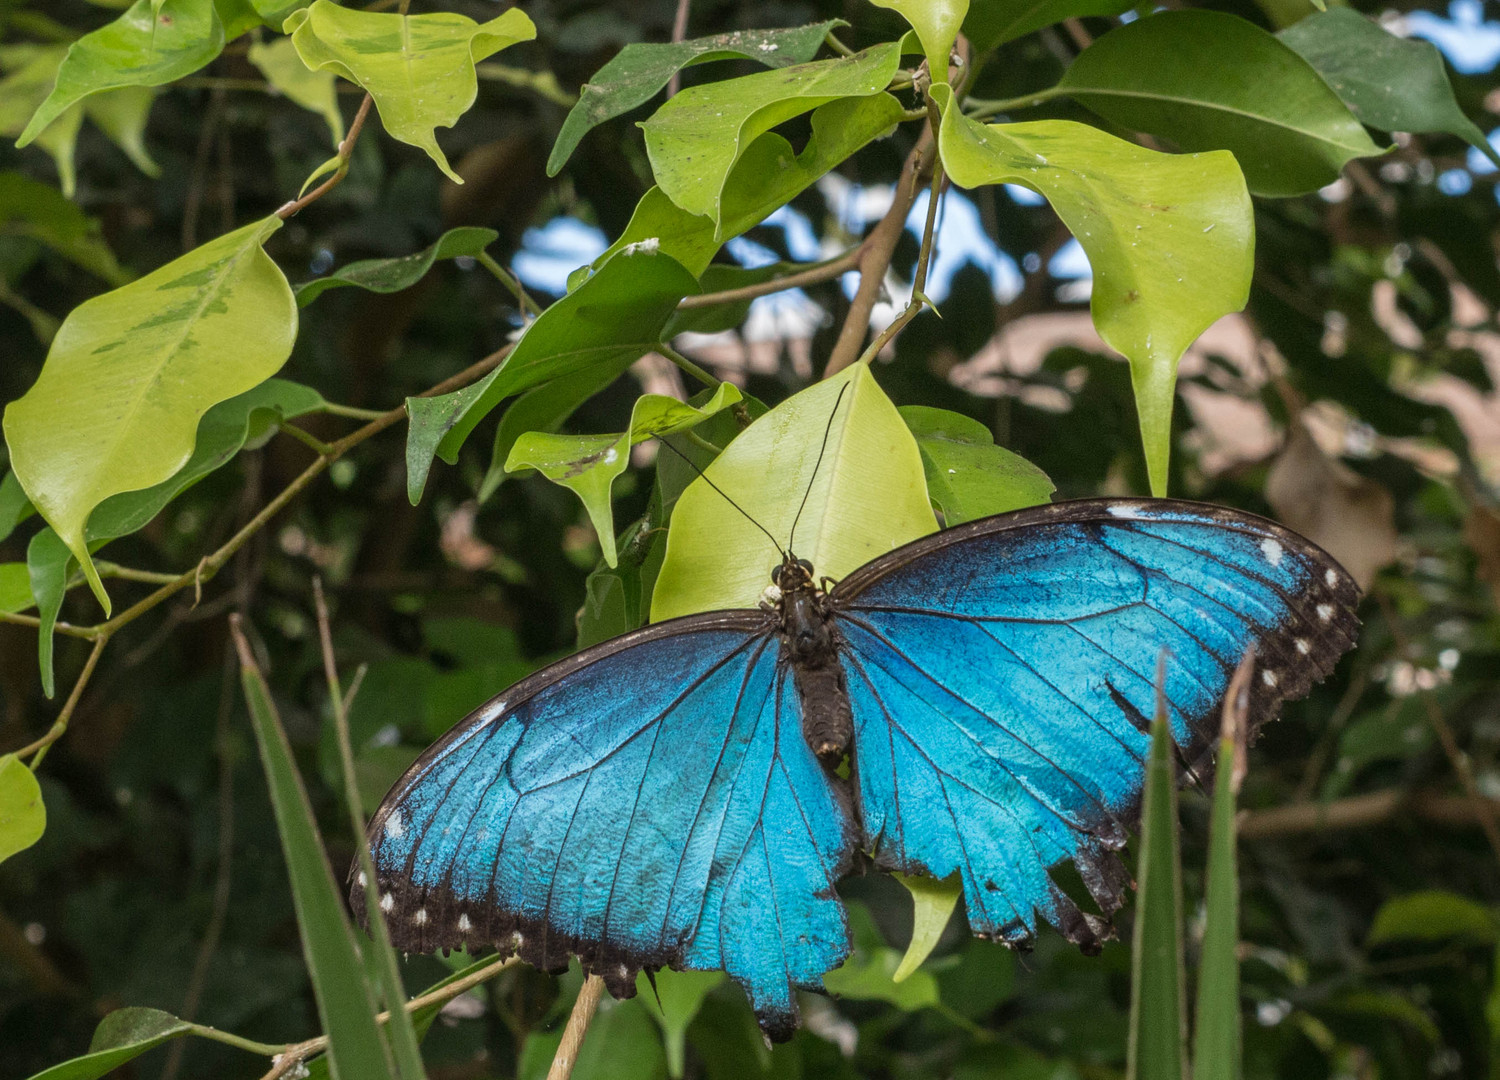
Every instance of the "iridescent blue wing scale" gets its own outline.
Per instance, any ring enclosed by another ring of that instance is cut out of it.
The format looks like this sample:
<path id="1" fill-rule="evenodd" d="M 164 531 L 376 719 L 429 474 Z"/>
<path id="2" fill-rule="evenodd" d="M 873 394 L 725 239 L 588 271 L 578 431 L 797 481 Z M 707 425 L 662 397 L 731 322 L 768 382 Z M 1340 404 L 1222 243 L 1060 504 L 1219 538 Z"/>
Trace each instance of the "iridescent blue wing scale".
<path id="1" fill-rule="evenodd" d="M 1269 521 L 1228 509 L 1170 500 L 1090 500 L 1044 506 L 972 522 L 928 537 L 865 565 L 838 584 L 830 595 L 842 637 L 855 729 L 856 805 L 868 850 L 879 867 L 943 876 L 961 874 L 971 924 L 977 932 L 1020 944 L 1046 919 L 1079 944 L 1093 945 L 1104 926 L 1080 910 L 1052 881 L 1049 869 L 1071 858 L 1106 915 L 1119 906 L 1128 878 L 1113 855 L 1138 813 L 1158 654 L 1167 649 L 1165 692 L 1173 735 L 1183 759 L 1198 774 L 1207 770 L 1228 679 L 1246 647 L 1253 644 L 1259 660 L 1249 708 L 1252 726 L 1271 717 L 1282 699 L 1303 696 L 1353 643 L 1358 588 L 1338 564 L 1313 544 Z"/>
<path id="2" fill-rule="evenodd" d="M 618 996 L 630 996 L 641 968 L 723 969 L 745 987 L 767 1031 L 786 1038 L 796 1023 L 794 988 L 822 988 L 822 974 L 848 955 L 848 927 L 832 884 L 851 867 L 855 836 L 850 810 L 802 738 L 800 703 L 768 615 L 747 611 L 695 616 L 661 624 L 606 642 L 526 679 L 463 721 L 419 759 L 386 798 L 369 829 L 381 898 L 396 947 L 415 951 L 490 943 L 551 971 L 575 955 Z M 364 912 L 362 883 L 352 889 L 355 912 Z"/>

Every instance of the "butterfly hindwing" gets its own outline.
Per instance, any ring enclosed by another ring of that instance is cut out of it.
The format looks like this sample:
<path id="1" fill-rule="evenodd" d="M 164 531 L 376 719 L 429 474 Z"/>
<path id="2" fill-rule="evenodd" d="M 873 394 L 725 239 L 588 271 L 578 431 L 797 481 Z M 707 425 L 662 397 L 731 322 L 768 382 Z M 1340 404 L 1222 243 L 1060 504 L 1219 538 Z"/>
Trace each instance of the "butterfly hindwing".
<path id="1" fill-rule="evenodd" d="M 845 647 L 855 725 L 856 796 L 866 843 L 879 866 L 941 877 L 961 874 L 971 925 L 979 932 L 1017 942 L 1033 934 L 1039 916 L 1086 945 L 1098 928 L 1052 883 L 1048 869 L 1070 858 L 1106 914 L 1119 906 L 1125 875 L 1111 853 L 1138 814 L 1158 655 L 1167 650 L 1165 690 L 1173 735 L 1184 760 L 1200 774 L 1205 772 L 1228 680 L 1245 647 L 1254 645 L 1259 660 L 1251 702 L 1251 726 L 1269 719 L 1282 699 L 1302 696 L 1353 643 L 1358 588 L 1339 565 L 1309 542 L 1268 521 L 1232 510 L 1168 500 L 1091 500 L 1046 506 L 981 520 L 934 535 L 867 564 L 842 581 L 831 593 Z"/>
<path id="2" fill-rule="evenodd" d="M 787 1037 L 795 1024 L 794 987 L 821 988 L 821 976 L 849 952 L 847 925 L 832 885 L 851 865 L 854 835 L 849 812 L 802 739 L 800 707 L 789 672 L 777 663 L 779 643 L 759 611 L 679 619 L 605 643 L 525 680 L 473 714 L 425 753 L 389 794 L 369 827 L 378 883 L 395 945 L 411 951 L 492 943 L 552 971 L 576 955 L 619 996 L 629 996 L 641 968 L 723 969 L 745 987 L 766 1029 Z M 353 909 L 365 910 L 357 881 Z"/>

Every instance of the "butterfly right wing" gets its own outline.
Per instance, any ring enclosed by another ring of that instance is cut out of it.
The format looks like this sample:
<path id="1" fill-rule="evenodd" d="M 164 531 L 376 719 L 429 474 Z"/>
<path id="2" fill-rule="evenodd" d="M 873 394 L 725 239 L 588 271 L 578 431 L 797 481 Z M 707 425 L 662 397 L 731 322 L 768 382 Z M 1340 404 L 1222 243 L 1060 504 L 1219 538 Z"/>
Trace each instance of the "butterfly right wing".
<path id="1" fill-rule="evenodd" d="M 821 988 L 821 975 L 848 955 L 848 931 L 833 884 L 851 865 L 854 832 L 849 812 L 805 744 L 793 679 L 778 663 L 779 638 L 759 612 L 725 612 L 674 620 L 607 642 L 535 674 L 476 711 L 425 753 L 387 795 L 368 829 L 381 897 L 396 947 L 414 951 L 490 943 L 551 971 L 578 954 L 586 970 L 602 975 L 616 996 L 630 996 L 640 968 L 723 969 L 746 988 L 764 1027 L 775 1037 L 788 1037 L 796 1023 L 794 987 Z M 365 912 L 360 883 L 355 881 L 353 910 Z"/>

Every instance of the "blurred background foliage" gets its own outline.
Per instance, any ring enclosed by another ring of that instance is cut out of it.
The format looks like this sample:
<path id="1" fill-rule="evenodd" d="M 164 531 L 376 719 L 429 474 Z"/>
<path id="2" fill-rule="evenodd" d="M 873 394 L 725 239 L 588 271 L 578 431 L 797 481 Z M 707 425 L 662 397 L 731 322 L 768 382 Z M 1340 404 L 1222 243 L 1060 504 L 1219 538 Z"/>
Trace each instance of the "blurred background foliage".
<path id="1" fill-rule="evenodd" d="M 1266 731 L 1251 756 L 1241 846 L 1247 1077 L 1500 1076 L 1500 617 L 1500 359 L 1497 173 L 1457 137 L 1404 138 L 1315 196 L 1257 203 L 1256 279 L 1248 311 L 1214 326 L 1183 364 L 1170 491 L 1270 514 L 1326 545 L 1368 585 L 1362 643 L 1333 677 Z M 599 546 L 574 495 L 537 478 L 508 481 L 479 502 L 494 418 L 453 467 L 437 466 L 421 506 L 407 504 L 402 439 L 394 432 L 365 444 L 253 541 L 197 604 L 187 594 L 142 620 L 106 659 L 41 776 L 50 818 L 45 839 L 0 872 L 0 1073 L 21 1077 L 81 1052 L 101 1014 L 121 1005 L 150 1005 L 267 1042 L 303 1038 L 317 1027 L 274 824 L 230 661 L 223 615 L 243 609 L 261 631 L 277 698 L 319 811 L 339 823 L 339 774 L 312 620 L 310 579 L 321 574 L 334 602 L 340 656 L 370 668 L 351 715 L 366 806 L 439 733 L 506 683 L 573 648 Z M 543 296 L 619 234 L 651 180 L 634 112 L 588 135 L 555 182 L 544 165 L 575 89 L 626 43 L 670 38 L 675 2 L 533 0 L 538 37 L 484 68 L 478 105 L 441 142 L 467 184 L 448 184 L 419 151 L 373 133 L 359 142 L 348 180 L 277 233 L 268 247 L 295 285 L 357 259 L 411 254 L 459 224 L 498 230 L 491 253 Z M 806 1026 L 791 1043 L 768 1051 L 737 988 L 714 988 L 686 1033 L 689 1076 L 1055 1078 L 1121 1076 L 1128 1005 L 1128 946 L 1086 959 L 1051 932 L 1022 957 L 968 937 L 959 914 L 927 968 L 899 987 L 884 976 L 910 931 L 910 899 L 891 880 L 848 881 L 861 979 L 841 999 L 806 1002 Z M 990 188 L 946 202 L 931 293 L 945 318 L 920 317 L 875 370 L 895 402 L 961 410 L 1048 472 L 1063 497 L 1147 490 L 1125 364 L 1106 355 L 1087 321 L 1088 267 L 1052 212 L 1019 189 Z M 219 233 L 274 211 L 331 150 L 326 118 L 266 89 L 250 36 L 155 100 L 143 138 L 156 178 L 91 122 L 78 135 L 76 198 L 122 266 L 140 273 Z M 521 322 L 511 297 L 463 257 L 389 297 L 342 289 L 307 307 L 287 375 L 346 405 L 384 410 L 498 348 Z M 515 970 L 447 1008 L 425 1044 L 433 1078 L 542 1076 L 580 979 Z M 756 302 L 737 331 L 678 338 L 679 349 L 772 403 L 814 379 L 849 301 L 838 282 Z M 110 552 L 125 565 L 178 570 L 215 546 L 310 460 L 308 448 L 283 436 L 239 456 Z M 60 317 L 119 278 L 107 264 L 87 270 L 7 227 L 0 204 L 0 400 L 14 400 L 34 381 Z M 881 214 L 913 132 L 872 145 L 721 256 L 749 265 L 839 251 Z M 1449 10 L 1386 10 L 1390 28 L 1438 41 L 1452 65 L 1460 105 L 1486 131 L 1500 124 L 1500 11 L 1460 0 Z M 900 35 L 899 18 L 858 1 L 695 0 L 690 35 L 848 17 L 854 47 Z M 1081 45 L 1112 21 L 1086 18 L 1008 43 L 980 72 L 975 95 L 1005 99 L 1054 82 Z M 668 1058 L 641 999 L 605 1005 L 575 1076 L 664 1076 Z M 0 747 L 29 742 L 55 713 L 38 688 L 34 630 L 0 624 Z M 0 3 L 0 68 L 115 16 L 80 0 Z M 121 1076 L 253 1076 L 253 1059 L 197 1040 L 142 1056 Z M 674 370 L 644 361 L 573 416 L 568 431 L 621 431 L 640 388 L 673 390 Z M 1207 798 L 1185 792 L 1187 894 L 1199 897 Z M 653 483 L 650 451 L 616 485 L 618 522 L 644 515 Z M 0 141 L 4 174 L 57 185 L 50 157 Z M 1216 4 L 1273 30 L 1304 15 L 1303 0 Z M 410 957 L 407 984 L 417 990 L 447 972 L 441 958 Z M 899 248 L 890 287 L 898 295 L 917 255 L 916 227 Z M 87 643 L 58 639 L 63 686 L 82 665 Z M 22 560 L 33 521 L 0 542 L 0 561 Z M 95 601 L 75 590 L 62 617 L 87 624 Z M 335 866 L 348 865 L 346 829 L 326 827 Z M 498 5 L 455 0 L 443 7 L 488 19 Z M 305 420 L 325 440 L 345 431 L 333 416 Z M 1076 105 L 1054 101 L 1035 115 L 1088 118 Z"/>

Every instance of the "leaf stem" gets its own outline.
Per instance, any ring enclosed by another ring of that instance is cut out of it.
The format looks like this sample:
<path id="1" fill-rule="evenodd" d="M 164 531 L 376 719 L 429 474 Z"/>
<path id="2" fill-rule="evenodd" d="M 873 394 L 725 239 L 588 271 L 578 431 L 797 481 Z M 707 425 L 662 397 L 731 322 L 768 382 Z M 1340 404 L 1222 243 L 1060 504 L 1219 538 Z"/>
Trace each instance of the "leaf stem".
<path id="1" fill-rule="evenodd" d="M 856 55 L 854 50 L 845 44 L 830 30 L 825 36 L 825 43 L 836 53 L 840 56 L 847 58 Z"/>
<path id="2" fill-rule="evenodd" d="M 208 1026 L 194 1023 L 189 1025 L 190 1033 L 205 1038 L 257 1054 L 273 1056 L 281 1053 L 286 1047 L 280 1045 L 261 1043 Z"/>
<path id="3" fill-rule="evenodd" d="M 168 572 L 156 572 L 125 567 L 118 564 L 96 559 L 95 565 L 101 577 L 117 578 L 122 580 L 156 584 L 162 584 L 176 580 L 179 574 Z"/>
<path id="4" fill-rule="evenodd" d="M 656 345 L 654 349 L 688 374 L 692 376 L 709 388 L 716 389 L 721 385 L 721 381 L 697 364 L 679 353 L 670 346 L 663 342 Z"/>
<path id="5" fill-rule="evenodd" d="M 320 411 L 326 414 L 368 421 L 377 419 L 384 415 L 383 410 L 373 410 L 338 404 L 325 402 Z"/>
<path id="6" fill-rule="evenodd" d="M 686 297 L 678 305 L 678 310 L 689 310 L 748 300 L 790 289 L 831 280 L 857 267 L 863 246 L 862 243 L 833 259 L 811 265 L 801 270 L 758 283 L 718 292 Z"/>
<path id="7" fill-rule="evenodd" d="M 987 99 L 970 98 L 965 102 L 966 114 L 970 119 L 981 120 L 1000 114 L 1036 106 L 1065 95 L 1067 91 L 1058 85 L 1029 94 L 1007 99 Z"/>
<path id="8" fill-rule="evenodd" d="M 337 156 L 339 164 L 332 176 L 311 191 L 285 204 L 275 212 L 275 216 L 283 220 L 288 219 L 325 194 L 344 179 L 347 174 L 352 153 L 373 104 L 372 95 L 366 93 L 346 136 L 339 144 Z"/>
<path id="9" fill-rule="evenodd" d="M 298 426 L 284 421 L 280 425 L 280 430 L 306 445 L 319 455 L 326 456 L 332 451 L 330 445 Z"/>
<path id="10" fill-rule="evenodd" d="M 18 757 L 35 755 L 29 764 L 34 773 L 43 760 L 50 745 L 65 733 L 85 687 L 96 669 L 99 657 L 108 641 L 110 634 L 101 632 L 95 639 L 94 646 L 63 707 L 53 725 L 43 736 L 16 752 Z"/>
<path id="11" fill-rule="evenodd" d="M 64 622 L 56 622 L 53 628 L 58 633 L 87 640 L 95 640 L 98 636 L 96 631 L 90 627 L 80 627 Z M 5 623 L 33 628 L 38 628 L 41 624 L 41 620 L 35 616 L 20 613 L 0 612 L 0 623 Z"/>
<path id="12" fill-rule="evenodd" d="M 518 280 L 485 251 L 480 251 L 476 257 L 477 261 L 483 266 L 515 297 L 523 312 L 533 319 L 540 315 L 542 309 L 529 295 Z"/>

